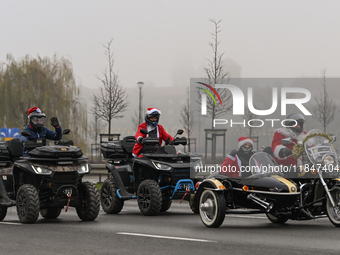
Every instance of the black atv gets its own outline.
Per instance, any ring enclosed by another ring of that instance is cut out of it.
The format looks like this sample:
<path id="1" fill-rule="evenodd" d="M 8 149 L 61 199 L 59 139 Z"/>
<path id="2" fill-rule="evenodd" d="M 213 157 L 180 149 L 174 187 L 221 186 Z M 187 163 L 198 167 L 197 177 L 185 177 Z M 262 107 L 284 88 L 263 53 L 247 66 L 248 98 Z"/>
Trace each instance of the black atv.
<path id="1" fill-rule="evenodd" d="M 3 144 L 9 153 L 8 157 L 3 156 L 2 165 L 0 170 L 9 198 L 16 199 L 17 212 L 19 219 L 22 223 L 34 223 L 38 220 L 39 213 L 46 219 L 56 219 L 60 214 L 62 209 L 66 206 L 65 211 L 71 206 L 76 208 L 76 211 L 80 219 L 84 221 L 92 221 L 96 219 L 99 213 L 100 208 L 99 191 L 92 183 L 82 181 L 84 174 L 88 174 L 91 169 L 88 158 L 84 156 L 80 148 L 73 145 L 73 141 L 64 142 L 59 141 L 50 146 L 46 144 L 46 139 L 40 139 L 37 141 L 25 141 L 25 148 L 30 150 L 29 157 L 22 157 L 23 149 L 18 137 Z M 7 208 L 0 206 L 0 221 L 6 216 Z M 21 135 L 30 136 L 29 131 L 23 131 Z M 62 134 L 68 134 L 71 130 L 65 129 Z"/>
<path id="2" fill-rule="evenodd" d="M 173 199 L 180 199 L 190 201 L 191 196 L 195 191 L 195 182 L 194 173 L 196 165 L 200 167 L 203 165 L 200 155 L 191 156 L 187 154 L 176 153 L 175 145 L 186 145 L 187 141 L 185 137 L 177 138 L 162 147 L 159 146 L 159 139 L 148 137 L 143 139 L 143 148 L 141 152 L 142 157 L 134 158 L 131 153 L 136 141 L 134 136 L 127 136 L 122 141 L 110 142 L 101 144 L 101 151 L 106 161 L 107 159 L 106 167 L 111 174 L 110 178 L 106 179 L 103 183 L 100 193 L 101 203 L 103 210 L 108 214 L 117 214 L 122 210 L 125 200 L 132 199 L 137 199 L 139 208 L 142 214 L 147 216 L 156 215 L 160 212 L 166 212 L 170 207 Z M 176 136 L 182 134 L 184 130 L 178 130 Z M 141 130 L 142 133 L 147 134 L 147 130 Z"/>

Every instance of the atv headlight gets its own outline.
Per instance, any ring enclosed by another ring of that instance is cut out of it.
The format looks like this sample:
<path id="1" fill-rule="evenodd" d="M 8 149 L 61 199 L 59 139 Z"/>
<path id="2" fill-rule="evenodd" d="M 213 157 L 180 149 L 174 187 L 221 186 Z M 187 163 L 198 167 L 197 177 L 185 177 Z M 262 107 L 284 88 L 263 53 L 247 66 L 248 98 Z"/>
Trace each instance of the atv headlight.
<path id="1" fill-rule="evenodd" d="M 323 164 L 326 165 L 330 165 L 334 164 L 335 160 L 333 156 L 331 155 L 325 155 L 323 158 Z"/>
<path id="2" fill-rule="evenodd" d="M 153 165 L 158 169 L 161 170 L 171 170 L 172 168 L 172 167 L 166 164 L 161 163 L 157 162 L 153 162 L 152 160 Z"/>
<path id="3" fill-rule="evenodd" d="M 78 173 L 82 174 L 87 173 L 89 173 L 90 170 L 89 165 L 88 163 L 81 165 L 79 169 L 78 168 Z"/>
<path id="4" fill-rule="evenodd" d="M 31 165 L 36 174 L 46 175 L 50 175 L 52 174 L 52 170 L 50 170 L 50 169 L 39 166 L 35 166 Z"/>

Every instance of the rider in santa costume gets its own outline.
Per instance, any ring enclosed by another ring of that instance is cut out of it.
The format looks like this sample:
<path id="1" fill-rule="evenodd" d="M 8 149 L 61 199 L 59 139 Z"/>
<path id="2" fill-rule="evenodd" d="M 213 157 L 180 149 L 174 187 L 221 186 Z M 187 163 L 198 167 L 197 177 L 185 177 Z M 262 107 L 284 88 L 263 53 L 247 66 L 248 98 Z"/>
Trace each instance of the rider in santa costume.
<path id="1" fill-rule="evenodd" d="M 135 157 L 142 157 L 139 155 L 143 146 L 142 142 L 144 137 L 150 137 L 159 138 L 159 142 L 161 146 L 163 140 L 164 141 L 168 141 L 166 140 L 172 141 L 173 137 L 168 134 L 165 130 L 162 125 L 158 124 L 160 118 L 161 112 L 159 109 L 155 108 L 148 108 L 145 117 L 145 122 L 139 125 L 138 128 L 137 132 L 135 136 L 137 142 L 134 146 L 132 154 Z M 143 134 L 139 131 L 142 129 L 146 129 L 148 132 L 148 134 Z"/>
<path id="2" fill-rule="evenodd" d="M 249 175 L 249 171 L 247 172 L 243 170 L 247 170 L 241 168 L 249 165 L 249 160 L 250 158 L 253 154 L 253 148 L 254 146 L 253 139 L 245 137 L 239 137 L 238 140 L 238 150 L 234 150 L 225 158 L 221 167 L 221 173 L 226 175 L 230 177 L 238 178 L 245 177 Z"/>
<path id="3" fill-rule="evenodd" d="M 273 137 L 272 144 L 272 151 L 278 164 L 285 165 L 294 165 L 294 166 L 298 165 L 297 159 L 291 156 L 294 145 L 303 140 L 306 136 L 306 132 L 303 131 L 303 125 L 305 120 L 303 116 L 295 113 L 288 116 L 285 125 L 289 127 L 280 128 L 276 130 Z M 294 144 L 290 143 L 284 146 L 280 140 L 285 138 L 291 138 Z"/>

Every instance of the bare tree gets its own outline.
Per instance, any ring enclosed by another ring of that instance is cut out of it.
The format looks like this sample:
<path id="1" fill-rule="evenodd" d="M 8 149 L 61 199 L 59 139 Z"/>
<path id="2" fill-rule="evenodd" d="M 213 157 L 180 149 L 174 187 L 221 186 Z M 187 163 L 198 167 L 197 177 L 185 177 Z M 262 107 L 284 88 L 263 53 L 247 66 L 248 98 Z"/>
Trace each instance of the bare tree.
<path id="1" fill-rule="evenodd" d="M 135 130 L 137 130 L 140 123 L 139 122 L 139 115 L 137 111 L 135 111 L 134 116 L 131 117 L 131 119 L 132 123 L 135 128 Z"/>
<path id="2" fill-rule="evenodd" d="M 122 113 L 127 110 L 128 105 L 126 92 L 119 83 L 118 75 L 114 72 L 113 68 L 114 62 L 113 53 L 111 53 L 111 44 L 113 40 L 112 38 L 111 41 L 104 45 L 105 50 L 105 54 L 107 58 L 108 62 L 108 67 L 102 72 L 103 78 L 97 77 L 102 83 L 103 87 L 99 89 L 101 90 L 99 95 L 94 95 L 92 99 L 93 103 L 92 111 L 95 115 L 104 120 L 108 122 L 108 133 L 111 134 L 111 120 L 114 118 L 121 118 L 123 117 Z"/>
<path id="3" fill-rule="evenodd" d="M 326 89 L 326 70 L 323 70 L 322 73 L 323 78 L 322 85 L 322 91 L 320 91 L 319 97 L 315 97 L 315 105 L 313 108 L 313 118 L 317 120 L 323 127 L 323 130 L 326 134 L 326 129 L 329 124 L 335 119 L 337 110 L 337 106 L 334 103 L 333 99 L 329 97 L 329 96 Z"/>
<path id="4" fill-rule="evenodd" d="M 204 80 L 206 84 L 207 84 L 213 87 L 217 84 L 227 84 L 229 81 L 229 72 L 225 71 L 224 65 L 222 59 L 225 53 L 220 53 L 218 49 L 220 42 L 218 39 L 218 36 L 221 31 L 219 25 L 221 21 L 217 21 L 211 19 L 208 20 L 214 24 L 214 31 L 212 34 L 212 40 L 209 44 L 213 52 L 213 56 L 212 59 L 208 60 L 208 65 L 205 69 L 206 76 Z M 207 113 L 211 116 L 212 120 L 212 128 L 214 128 L 213 123 L 214 119 L 219 117 L 225 114 L 233 108 L 232 99 L 232 95 L 230 91 L 225 89 L 216 89 L 216 90 L 220 97 L 224 105 L 214 103 L 219 101 L 216 94 L 212 94 L 215 100 L 209 97 L 207 99 Z M 199 91 L 198 96 L 200 102 L 201 100 L 201 95 Z"/>
<path id="5" fill-rule="evenodd" d="M 27 112 L 28 109 L 31 108 L 29 104 L 25 104 L 25 102 L 21 101 L 19 103 L 18 101 L 17 107 L 12 109 L 12 116 L 16 119 L 19 126 L 21 127 L 25 127 L 27 124 L 28 123 Z"/>
<path id="6" fill-rule="evenodd" d="M 251 112 L 248 107 L 246 107 L 244 116 L 245 126 L 246 127 L 240 126 L 240 128 L 242 133 L 248 137 L 251 138 L 253 134 L 257 132 L 260 128 L 260 126 L 259 126 L 261 123 L 262 117 L 259 116 Z M 251 122 L 249 123 L 248 123 L 249 121 Z M 253 120 L 251 121 L 249 120 Z"/>
<path id="7" fill-rule="evenodd" d="M 99 135 L 102 131 L 103 127 L 103 122 L 102 124 L 100 118 L 96 115 L 94 115 L 94 119 L 91 122 L 89 126 L 89 131 L 88 133 L 91 139 L 92 138 L 95 142 L 96 145 L 98 140 Z"/>
<path id="8" fill-rule="evenodd" d="M 191 131 L 193 127 L 194 123 L 194 117 L 193 119 L 194 114 L 192 110 L 190 109 L 189 92 L 189 88 L 187 88 L 187 101 L 182 107 L 181 112 L 181 116 L 180 121 L 187 133 L 188 140 L 189 142 L 188 148 L 188 152 L 190 152 L 190 137 Z"/>

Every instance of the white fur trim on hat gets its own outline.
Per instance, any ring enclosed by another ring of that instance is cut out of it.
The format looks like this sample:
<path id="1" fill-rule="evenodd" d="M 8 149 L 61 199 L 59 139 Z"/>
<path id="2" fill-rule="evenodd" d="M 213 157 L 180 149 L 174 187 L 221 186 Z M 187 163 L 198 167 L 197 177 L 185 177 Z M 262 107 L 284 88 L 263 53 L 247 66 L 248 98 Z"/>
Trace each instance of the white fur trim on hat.
<path id="1" fill-rule="evenodd" d="M 148 108 L 147 110 L 147 114 L 151 114 L 155 112 L 156 112 L 160 115 L 161 115 L 161 111 L 159 109 L 155 108 Z"/>
<path id="2" fill-rule="evenodd" d="M 238 145 L 238 149 L 239 148 L 246 143 L 251 143 L 252 146 L 254 146 L 253 139 L 245 137 L 241 137 L 237 140 L 239 141 Z"/>

